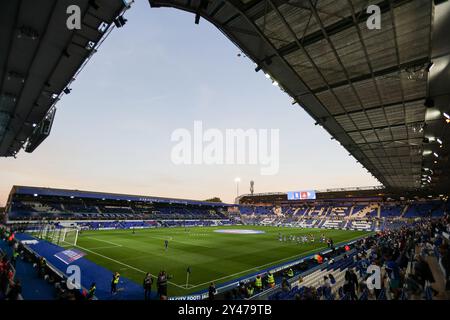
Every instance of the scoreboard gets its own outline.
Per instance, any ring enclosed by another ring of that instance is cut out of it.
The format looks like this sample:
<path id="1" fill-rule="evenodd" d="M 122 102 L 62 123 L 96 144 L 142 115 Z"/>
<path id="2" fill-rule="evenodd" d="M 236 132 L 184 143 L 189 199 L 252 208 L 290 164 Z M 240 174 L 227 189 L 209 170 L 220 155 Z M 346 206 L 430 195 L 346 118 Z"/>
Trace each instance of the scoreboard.
<path id="1" fill-rule="evenodd" d="M 308 190 L 306 191 L 293 191 L 287 192 L 288 201 L 289 200 L 312 200 L 316 199 L 316 192 L 313 190 Z"/>

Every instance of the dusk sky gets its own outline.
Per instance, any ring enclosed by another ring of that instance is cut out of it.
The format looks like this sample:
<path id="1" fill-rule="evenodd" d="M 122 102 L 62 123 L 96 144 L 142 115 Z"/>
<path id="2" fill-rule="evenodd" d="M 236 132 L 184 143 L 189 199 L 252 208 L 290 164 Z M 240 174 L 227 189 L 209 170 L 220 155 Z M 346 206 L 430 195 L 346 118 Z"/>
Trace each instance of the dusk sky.
<path id="1" fill-rule="evenodd" d="M 126 14 L 128 22 L 124 28 L 114 30 L 91 60 L 72 86 L 72 94 L 64 96 L 57 106 L 57 113 L 50 137 L 31 154 L 21 151 L 16 158 L 0 158 L 0 205 L 4 205 L 13 184 L 184 198 L 203 200 L 215 196 L 231 203 L 236 195 L 235 177 L 241 177 L 240 192 L 249 193 L 249 180 L 255 180 L 255 192 L 268 192 L 355 186 L 370 186 L 380 184 L 322 128 L 314 125 L 314 121 L 299 105 L 291 106 L 291 99 L 265 77 L 263 72 L 256 73 L 252 62 L 248 58 L 236 56 L 240 51 L 221 33 L 204 19 L 196 26 L 192 14 L 172 9 L 151 9 L 147 1 L 138 1 Z M 175 144 L 171 139 L 172 132 L 180 127 L 192 131 L 196 120 L 202 121 L 205 129 L 280 129 L 280 167 L 277 175 L 260 175 L 260 165 L 177 165 L 171 162 L 171 151 Z"/>

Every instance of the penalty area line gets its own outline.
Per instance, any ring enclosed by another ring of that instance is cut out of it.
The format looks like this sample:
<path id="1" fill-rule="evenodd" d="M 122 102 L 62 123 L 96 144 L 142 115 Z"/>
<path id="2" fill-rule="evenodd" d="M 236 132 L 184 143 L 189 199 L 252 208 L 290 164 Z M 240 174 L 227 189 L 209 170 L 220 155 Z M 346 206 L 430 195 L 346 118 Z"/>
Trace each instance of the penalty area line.
<path id="1" fill-rule="evenodd" d="M 117 244 L 109 241 L 100 239 L 93 237 L 87 236 L 86 238 L 92 239 L 95 240 L 102 242 L 103 242 L 114 245 L 118 247 L 122 247 L 122 245 L 121 244 Z"/>

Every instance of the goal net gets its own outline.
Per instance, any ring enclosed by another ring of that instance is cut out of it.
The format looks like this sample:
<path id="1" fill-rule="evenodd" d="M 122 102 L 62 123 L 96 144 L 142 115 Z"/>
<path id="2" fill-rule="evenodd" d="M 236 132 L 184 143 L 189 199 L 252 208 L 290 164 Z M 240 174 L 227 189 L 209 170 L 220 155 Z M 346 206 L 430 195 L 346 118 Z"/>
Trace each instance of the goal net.
<path id="1" fill-rule="evenodd" d="M 79 230 L 76 228 L 62 228 L 64 229 L 60 229 L 59 242 L 60 245 L 65 246 L 76 246 L 77 244 Z"/>
<path id="2" fill-rule="evenodd" d="M 77 244 L 79 230 L 76 228 L 68 228 L 66 227 L 62 228 L 58 228 L 53 225 L 44 225 L 34 232 L 33 235 L 39 238 L 56 244 L 65 247 L 72 246 L 76 246 Z"/>

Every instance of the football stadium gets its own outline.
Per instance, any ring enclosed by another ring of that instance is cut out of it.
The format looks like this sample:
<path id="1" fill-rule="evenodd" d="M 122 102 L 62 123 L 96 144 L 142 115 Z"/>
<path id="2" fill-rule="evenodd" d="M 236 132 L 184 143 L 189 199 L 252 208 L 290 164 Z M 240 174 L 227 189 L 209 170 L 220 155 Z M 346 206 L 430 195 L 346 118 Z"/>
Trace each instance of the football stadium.
<path id="1" fill-rule="evenodd" d="M 450 301 L 450 200 L 449 142 L 450 138 L 450 2 L 446 0 L 144 0 L 40 0 L 5 0 L 0 3 L 0 164 L 0 270 L 0 300 L 74 300 L 78 301 L 213 300 L 274 303 L 278 301 Z M 187 129 L 174 129 L 171 140 L 161 133 L 187 124 L 176 121 L 190 113 L 223 121 L 225 128 L 269 120 L 290 133 L 281 136 L 279 151 L 265 130 L 235 131 L 235 138 L 249 144 L 231 145 L 227 130 L 211 129 L 204 132 L 203 141 L 213 142 L 196 154 L 198 121 L 194 122 L 192 155 L 177 147 L 168 152 L 164 144 L 184 139 Z M 200 109 L 190 108 L 190 97 L 182 87 L 197 79 L 224 87 L 220 110 L 212 110 L 214 90 L 201 82 Z M 166 110 L 160 119 L 157 106 L 150 121 L 130 105 L 136 101 L 125 92 L 139 86 L 141 98 Z M 224 103 L 233 104 L 236 100 L 260 99 L 246 117 Z M 249 164 L 264 163 L 261 172 L 241 167 L 239 150 L 245 150 Z M 145 55 L 126 45 L 127 27 L 131 28 Z M 125 90 L 119 103 L 126 110 L 113 120 L 115 91 Z M 142 85 L 138 73 L 147 63 L 153 67 L 144 77 L 158 79 L 151 85 Z M 180 35 L 189 22 L 201 34 L 196 40 Z M 277 157 L 264 158 L 262 151 L 291 155 L 292 163 L 279 162 Z M 223 60 L 227 50 L 238 51 L 239 68 Z M 107 52 L 118 56 L 131 71 L 101 57 Z M 225 47 L 209 52 L 213 46 L 198 47 L 199 43 L 217 39 Z M 222 73 L 231 68 L 236 78 L 218 72 L 207 63 L 224 64 Z M 271 89 L 276 90 L 277 100 L 265 109 L 257 104 L 273 99 Z M 154 20 L 154 30 L 143 29 L 146 14 Z M 167 151 L 174 165 L 161 166 L 162 156 Z M 170 108 L 172 99 L 178 99 L 180 114 Z M 148 125 L 161 134 L 154 136 L 141 128 Z M 183 79 L 186 69 L 192 64 L 192 78 Z M 146 33 L 152 40 L 150 51 L 145 51 Z M 181 75 L 177 78 L 167 75 L 170 67 Z M 305 112 L 302 122 L 291 119 L 301 112 Z M 249 192 L 240 190 L 240 182 L 250 185 Z M 326 148 L 322 156 L 315 156 L 315 149 Z M 139 169 L 142 161 L 155 169 Z M 89 116 L 105 119 L 102 123 L 89 120 Z M 272 142 L 270 148 L 261 142 L 264 137 Z M 170 43 L 171 53 L 159 41 Z M 284 113 L 279 103 L 292 108 Z M 298 135 L 304 126 L 309 136 Z M 87 96 L 77 97 L 75 91 L 84 92 Z M 361 180 L 362 186 L 346 185 Z M 177 92 L 183 97 L 165 96 Z"/>

